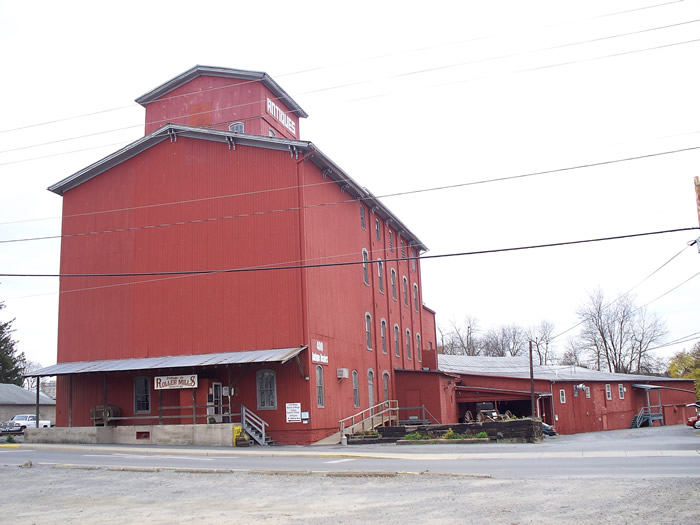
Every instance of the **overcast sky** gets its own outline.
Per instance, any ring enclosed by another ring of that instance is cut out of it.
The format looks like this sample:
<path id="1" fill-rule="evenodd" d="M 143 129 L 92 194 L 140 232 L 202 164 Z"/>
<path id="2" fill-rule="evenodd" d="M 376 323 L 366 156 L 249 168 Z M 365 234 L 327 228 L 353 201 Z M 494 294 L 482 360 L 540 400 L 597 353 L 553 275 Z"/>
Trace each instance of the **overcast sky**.
<path id="1" fill-rule="evenodd" d="M 0 240 L 60 234 L 61 198 L 45 188 L 143 136 L 144 110 L 133 99 L 197 64 L 266 71 L 311 115 L 300 123 L 301 138 L 311 141 L 376 196 L 551 171 L 540 175 L 382 199 L 429 248 L 428 256 L 698 227 L 693 178 L 700 173 L 700 74 L 700 1 L 649 1 L 354 2 L 122 1 L 108 5 L 102 2 L 23 2 L 0 0 L 0 101 Z M 548 320 L 562 333 L 577 323 L 576 311 L 599 286 L 610 301 L 634 287 L 635 302 L 664 319 L 669 330 L 667 341 L 695 338 L 657 351 L 666 357 L 700 339 L 700 253 L 687 244 L 700 236 L 698 229 L 640 238 L 516 252 L 434 259 L 423 262 L 423 302 L 437 312 L 439 326 L 477 317 L 481 330 L 512 323 L 527 327 Z M 46 366 L 56 362 L 58 278 L 0 278 L 1 320 L 15 318 L 16 338 L 27 358 Z M 0 273 L 59 273 L 59 240 L 0 243 Z M 560 354 L 574 329 L 554 341 Z"/>

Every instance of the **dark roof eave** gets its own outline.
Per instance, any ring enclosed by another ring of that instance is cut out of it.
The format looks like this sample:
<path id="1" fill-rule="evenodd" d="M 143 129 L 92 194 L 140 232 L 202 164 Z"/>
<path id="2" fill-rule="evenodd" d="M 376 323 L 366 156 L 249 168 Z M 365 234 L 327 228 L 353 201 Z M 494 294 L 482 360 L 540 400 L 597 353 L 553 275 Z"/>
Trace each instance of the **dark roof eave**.
<path id="1" fill-rule="evenodd" d="M 268 75 L 264 72 L 198 65 L 192 68 L 171 79 L 134 100 L 140 105 L 145 106 L 199 76 L 212 76 L 257 81 L 262 82 L 278 99 L 283 101 L 290 109 L 293 113 L 300 117 L 306 118 L 308 115 L 297 102 L 292 99 L 287 92 Z"/>

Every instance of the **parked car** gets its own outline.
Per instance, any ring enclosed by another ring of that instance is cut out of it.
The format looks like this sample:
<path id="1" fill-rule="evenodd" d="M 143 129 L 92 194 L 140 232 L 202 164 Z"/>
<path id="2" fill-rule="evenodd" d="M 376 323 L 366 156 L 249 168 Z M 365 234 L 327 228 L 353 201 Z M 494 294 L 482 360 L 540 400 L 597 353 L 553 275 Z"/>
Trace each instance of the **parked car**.
<path id="1" fill-rule="evenodd" d="M 10 420 L 0 424 L 0 431 L 5 432 L 23 432 L 27 428 L 37 428 L 36 417 L 35 415 L 27 414 L 19 414 L 21 415 L 16 415 Z M 38 427 L 47 428 L 51 426 L 50 420 L 40 420 Z"/>
<path id="2" fill-rule="evenodd" d="M 696 429 L 700 429 L 700 415 L 698 415 L 688 418 L 688 419 L 686 424 Z"/>
<path id="3" fill-rule="evenodd" d="M 550 425 L 543 422 L 542 423 L 542 431 L 544 435 L 549 436 L 557 436 L 558 434 L 553 426 Z"/>

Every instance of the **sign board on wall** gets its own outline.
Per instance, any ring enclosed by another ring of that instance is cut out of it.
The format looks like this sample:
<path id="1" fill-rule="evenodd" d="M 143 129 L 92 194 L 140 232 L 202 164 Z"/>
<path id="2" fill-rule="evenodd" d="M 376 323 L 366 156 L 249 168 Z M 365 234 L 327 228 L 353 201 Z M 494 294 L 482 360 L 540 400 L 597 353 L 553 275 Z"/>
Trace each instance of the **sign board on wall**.
<path id="1" fill-rule="evenodd" d="M 197 388 L 198 384 L 198 375 L 193 375 L 161 376 L 154 377 L 154 389 L 158 390 L 171 389 L 176 389 Z"/>
<path id="2" fill-rule="evenodd" d="M 328 364 L 328 356 L 325 352 L 324 342 L 316 339 L 316 350 L 311 352 L 312 363 Z"/>
<path id="3" fill-rule="evenodd" d="M 301 403 L 286 403 L 286 423 L 297 422 L 301 422 Z"/>

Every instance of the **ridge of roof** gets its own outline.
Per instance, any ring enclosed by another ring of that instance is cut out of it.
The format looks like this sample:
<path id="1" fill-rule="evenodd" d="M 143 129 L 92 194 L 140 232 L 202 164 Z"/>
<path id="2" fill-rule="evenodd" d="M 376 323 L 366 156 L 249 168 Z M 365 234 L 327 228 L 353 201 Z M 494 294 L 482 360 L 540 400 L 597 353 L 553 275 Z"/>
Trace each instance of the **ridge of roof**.
<path id="1" fill-rule="evenodd" d="M 66 192 L 133 157 L 165 140 L 176 141 L 179 136 L 196 139 L 214 141 L 235 146 L 240 145 L 288 151 L 292 156 L 302 154 L 322 171 L 324 176 L 342 185 L 346 192 L 367 205 L 373 212 L 392 225 L 399 235 L 409 241 L 409 245 L 427 252 L 427 247 L 393 212 L 368 190 L 360 185 L 317 147 L 312 142 L 280 137 L 269 137 L 208 128 L 188 126 L 180 124 L 166 124 L 157 130 L 131 143 L 75 173 L 46 188 L 61 196 Z"/>
<path id="2" fill-rule="evenodd" d="M 200 76 L 210 76 L 248 80 L 262 82 L 278 99 L 283 101 L 293 113 L 300 117 L 305 118 L 309 116 L 293 98 L 265 72 L 200 65 L 196 65 L 188 70 L 176 76 L 137 98 L 135 100 L 139 105 L 145 106 L 186 83 Z"/>

